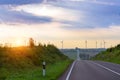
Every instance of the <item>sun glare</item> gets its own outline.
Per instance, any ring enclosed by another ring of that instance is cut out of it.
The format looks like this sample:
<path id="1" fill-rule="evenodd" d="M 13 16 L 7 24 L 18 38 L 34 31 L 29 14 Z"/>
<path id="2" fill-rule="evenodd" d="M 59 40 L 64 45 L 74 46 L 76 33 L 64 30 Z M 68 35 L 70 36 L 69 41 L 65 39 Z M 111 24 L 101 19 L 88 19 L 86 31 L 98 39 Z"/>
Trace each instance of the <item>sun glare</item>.
<path id="1" fill-rule="evenodd" d="M 20 39 L 19 39 L 15 41 L 14 46 L 18 47 L 19 46 L 23 46 L 24 45 L 24 41 Z"/>

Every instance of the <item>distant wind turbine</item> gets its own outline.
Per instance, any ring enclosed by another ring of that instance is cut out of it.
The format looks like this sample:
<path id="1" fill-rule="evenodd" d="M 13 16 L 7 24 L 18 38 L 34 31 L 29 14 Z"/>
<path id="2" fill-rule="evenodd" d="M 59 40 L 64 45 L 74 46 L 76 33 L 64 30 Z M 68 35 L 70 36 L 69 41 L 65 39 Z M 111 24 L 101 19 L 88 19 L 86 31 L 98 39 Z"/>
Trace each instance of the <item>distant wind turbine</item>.
<path id="1" fill-rule="evenodd" d="M 97 48 L 97 40 L 96 42 L 96 50 Z"/>
<path id="2" fill-rule="evenodd" d="M 86 50 L 87 48 L 87 39 L 85 42 Z"/>
<path id="3" fill-rule="evenodd" d="M 61 41 L 62 47 L 63 50 L 63 40 Z"/>
<path id="4" fill-rule="evenodd" d="M 102 42 L 101 40 L 100 46 L 102 49 Z"/>
<path id="5" fill-rule="evenodd" d="M 106 46 L 106 42 L 104 41 L 103 40 L 104 44 L 104 49 Z"/>

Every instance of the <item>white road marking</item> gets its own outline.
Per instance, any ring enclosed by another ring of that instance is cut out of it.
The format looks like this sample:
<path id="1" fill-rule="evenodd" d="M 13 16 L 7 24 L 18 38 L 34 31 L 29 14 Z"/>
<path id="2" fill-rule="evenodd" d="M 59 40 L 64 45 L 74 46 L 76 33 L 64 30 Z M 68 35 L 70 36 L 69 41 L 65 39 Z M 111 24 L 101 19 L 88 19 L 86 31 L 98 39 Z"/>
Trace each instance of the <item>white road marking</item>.
<path id="1" fill-rule="evenodd" d="M 104 66 L 100 64 L 94 62 L 94 64 L 98 65 L 98 66 L 103 68 L 107 70 L 120 76 L 120 73 L 117 72 Z"/>
<path id="2" fill-rule="evenodd" d="M 68 74 L 66 78 L 66 80 L 69 80 L 69 78 L 73 69 L 74 66 L 76 61 L 74 61 Z"/>

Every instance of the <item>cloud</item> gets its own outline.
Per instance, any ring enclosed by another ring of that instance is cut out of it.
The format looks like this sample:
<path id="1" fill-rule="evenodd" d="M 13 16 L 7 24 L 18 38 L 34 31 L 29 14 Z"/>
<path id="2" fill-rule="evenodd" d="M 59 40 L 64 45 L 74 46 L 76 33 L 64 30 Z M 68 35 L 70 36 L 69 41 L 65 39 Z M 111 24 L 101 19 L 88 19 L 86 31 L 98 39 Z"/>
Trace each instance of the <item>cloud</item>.
<path id="1" fill-rule="evenodd" d="M 27 38 L 32 37 L 37 39 L 38 40 L 63 40 L 61 39 L 68 40 L 119 40 L 120 38 L 119 36 L 120 26 L 111 26 L 108 28 L 102 28 L 86 29 L 81 29 L 73 30 L 72 28 L 72 30 L 61 28 L 62 27 L 66 26 L 65 24 L 61 24 L 57 22 L 53 22 L 51 23 L 40 24 L 30 25 L 23 24 L 19 25 L 14 25 L 0 24 L 1 28 L 0 26 L 0 33 L 1 31 L 0 37 L 4 39 L 4 38 L 8 37 L 8 33 L 9 35 L 9 39 L 10 37 L 12 38 L 16 38 L 23 37 Z"/>
<path id="2" fill-rule="evenodd" d="M 0 0 L 0 5 L 17 5 L 30 4 L 36 3 L 40 3 L 44 0 Z"/>
<path id="3" fill-rule="evenodd" d="M 101 0 L 103 1 L 97 0 L 86 0 L 77 2 L 73 2 L 69 1 L 66 0 L 64 3 L 58 4 L 53 3 L 53 5 L 60 7 L 62 7 L 66 9 L 69 9 L 77 11 L 77 14 L 79 14 L 79 12 L 83 14 L 81 15 L 84 16 L 82 19 L 80 17 L 79 20 L 71 22 L 72 21 L 66 23 L 69 23 L 67 24 L 71 24 L 70 25 L 67 29 L 70 27 L 72 30 L 72 28 L 74 29 L 89 28 L 104 27 L 108 27 L 113 24 L 118 25 L 120 25 L 119 21 L 120 19 L 120 12 L 119 12 L 120 10 L 119 5 L 118 7 L 116 0 L 115 2 L 113 1 L 104 0 L 106 1 Z M 112 2 L 115 5 L 111 5 Z M 120 2 L 119 0 L 118 4 Z M 78 15 L 77 15 L 78 17 L 80 16 Z"/>
<path id="4" fill-rule="evenodd" d="M 107 0 L 106 1 L 92 0 L 83 0 L 79 2 L 72 2 L 67 0 L 63 0 L 58 2 L 53 2 L 37 4 L 27 4 L 16 6 L 11 5 L 7 5 L 3 7 L 0 8 L 0 21 L 2 21 L 6 23 L 18 23 L 37 24 L 35 23 L 39 24 L 51 22 L 58 22 L 62 24 L 65 24 L 68 25 L 62 28 L 66 29 L 78 29 L 89 28 L 104 27 L 108 27 L 113 24 L 116 25 L 120 25 L 119 21 L 120 19 L 120 12 L 119 6 L 113 5 L 106 5 L 96 4 L 96 2 L 109 3 Z M 112 3 L 114 2 L 109 2 Z M 63 2 L 64 1 L 66 2 Z"/>
<path id="5" fill-rule="evenodd" d="M 113 0 L 115 1 L 109 0 L 63 0 L 61 1 L 68 2 L 78 2 L 82 3 L 80 2 L 88 3 L 92 3 L 102 5 L 119 5 L 120 3 L 120 1 L 118 0 Z"/>
<path id="6" fill-rule="evenodd" d="M 78 20 L 77 11 L 71 10 L 72 9 L 67 9 L 60 7 L 53 6 L 49 4 L 31 4 L 33 5 L 28 5 L 18 6 L 12 9 L 18 11 L 23 11 L 29 13 L 34 14 L 34 15 L 39 17 L 40 16 L 44 16 L 53 18 L 55 21 L 63 21 L 61 20 L 65 21 L 63 20 L 67 21 L 65 20 L 70 21 L 74 21 Z M 78 14 L 80 15 L 78 16 L 82 18 L 82 14 Z"/>
<path id="7" fill-rule="evenodd" d="M 23 23 L 30 24 L 36 24 L 40 23 L 38 24 L 43 23 L 48 23 L 52 21 L 52 18 L 43 16 L 38 16 L 40 17 L 30 14 L 31 13 L 27 13 L 23 11 L 19 12 L 20 11 L 14 11 L 10 10 L 10 8 L 1 7 L 0 10 L 0 21 L 1 23 L 10 24 L 15 24 L 20 23 L 25 24 Z"/>
<path id="8" fill-rule="evenodd" d="M 105 40 L 103 39 L 108 40 L 119 40 L 120 39 L 119 34 L 120 26 L 116 26 L 112 25 L 114 26 L 109 26 L 109 28 L 101 28 L 87 29 L 76 30 L 72 30 L 72 32 L 75 34 L 71 35 L 74 39 L 76 39 L 80 40 L 80 39 L 84 40 L 88 39 L 86 40 Z"/>
<path id="9" fill-rule="evenodd" d="M 41 24 L 29 25 L 24 24 L 16 25 L 1 24 L 0 25 L 1 26 L 0 29 L 1 34 L 0 32 L 0 37 L 3 38 L 3 39 L 8 37 L 8 33 L 9 34 L 9 38 L 16 38 L 23 37 L 27 38 L 31 37 L 36 38 L 39 40 L 43 39 L 44 40 L 56 40 L 68 37 L 70 38 L 69 35 L 71 34 L 70 31 L 65 30 L 60 27 L 62 26 L 66 26 L 57 22 L 52 22 L 50 23 Z"/>
<path id="10" fill-rule="evenodd" d="M 114 1 L 104 0 L 87 0 L 84 2 L 91 3 L 101 5 L 112 5 L 110 6 L 114 5 L 118 5 L 118 3 Z M 120 1 L 119 2 L 120 4 Z"/>

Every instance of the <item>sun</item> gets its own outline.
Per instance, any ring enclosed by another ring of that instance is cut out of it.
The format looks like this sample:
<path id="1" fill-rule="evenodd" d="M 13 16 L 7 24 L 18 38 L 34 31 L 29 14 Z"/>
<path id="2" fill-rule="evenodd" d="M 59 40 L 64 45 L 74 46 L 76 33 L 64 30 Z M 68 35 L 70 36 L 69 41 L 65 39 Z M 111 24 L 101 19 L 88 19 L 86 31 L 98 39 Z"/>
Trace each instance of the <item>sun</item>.
<path id="1" fill-rule="evenodd" d="M 19 46 L 23 46 L 24 45 L 24 41 L 22 39 L 18 39 L 16 40 L 14 45 L 17 47 Z"/>

